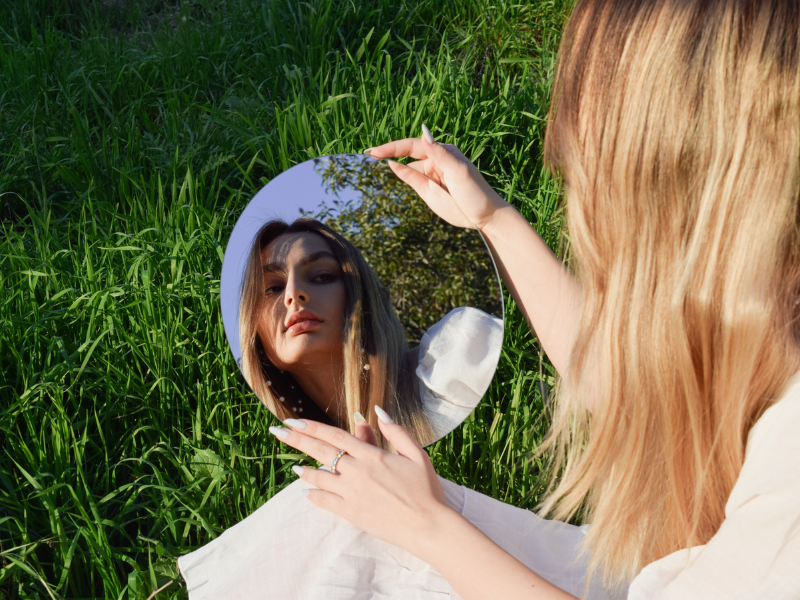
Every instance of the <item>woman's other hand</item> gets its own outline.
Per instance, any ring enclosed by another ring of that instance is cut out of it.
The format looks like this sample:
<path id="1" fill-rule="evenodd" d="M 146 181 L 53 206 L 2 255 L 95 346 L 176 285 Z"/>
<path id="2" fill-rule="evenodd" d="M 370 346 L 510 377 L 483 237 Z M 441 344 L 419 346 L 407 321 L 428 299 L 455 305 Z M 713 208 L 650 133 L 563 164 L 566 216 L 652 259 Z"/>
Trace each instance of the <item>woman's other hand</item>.
<path id="1" fill-rule="evenodd" d="M 283 442 L 319 461 L 325 468 L 294 467 L 295 472 L 303 479 L 317 488 L 309 490 L 308 499 L 318 506 L 341 516 L 371 535 L 400 547 L 418 556 L 424 553 L 421 547 L 435 531 L 444 514 L 454 512 L 446 503 L 443 489 L 426 452 L 402 427 L 392 422 L 384 411 L 377 409 L 381 432 L 396 450 L 398 454 L 389 453 L 338 428 L 312 421 L 289 419 L 284 423 L 292 429 L 270 428 L 271 432 Z M 340 449 L 347 451 L 337 462 L 337 476 L 328 470 Z"/>
<path id="2" fill-rule="evenodd" d="M 489 185 L 475 166 L 463 154 L 458 148 L 450 144 L 440 144 L 435 141 L 424 124 L 422 139 L 402 139 L 372 148 L 365 152 L 376 159 L 407 156 L 418 160 L 407 165 L 403 165 L 394 161 L 388 161 L 391 169 L 400 179 L 409 184 L 436 214 L 454 226 L 482 229 L 490 223 L 497 210 L 508 205 Z"/>

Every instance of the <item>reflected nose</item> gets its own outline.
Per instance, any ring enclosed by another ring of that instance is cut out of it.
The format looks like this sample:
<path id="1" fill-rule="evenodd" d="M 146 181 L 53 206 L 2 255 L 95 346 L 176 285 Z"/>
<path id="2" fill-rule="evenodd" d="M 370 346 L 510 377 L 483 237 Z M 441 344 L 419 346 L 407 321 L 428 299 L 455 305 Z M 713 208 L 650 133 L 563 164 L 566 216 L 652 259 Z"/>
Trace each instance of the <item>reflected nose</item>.
<path id="1" fill-rule="evenodd" d="M 308 294 L 301 279 L 293 274 L 290 274 L 288 278 L 284 294 L 284 303 L 287 308 L 298 302 L 305 304 L 308 300 Z"/>

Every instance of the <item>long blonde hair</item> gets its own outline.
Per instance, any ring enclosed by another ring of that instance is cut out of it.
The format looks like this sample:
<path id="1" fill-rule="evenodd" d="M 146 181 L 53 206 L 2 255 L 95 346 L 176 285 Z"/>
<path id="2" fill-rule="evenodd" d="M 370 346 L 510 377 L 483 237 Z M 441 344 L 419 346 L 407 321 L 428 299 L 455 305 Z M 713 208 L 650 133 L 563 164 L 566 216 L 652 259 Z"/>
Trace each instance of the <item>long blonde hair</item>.
<path id="1" fill-rule="evenodd" d="M 352 243 L 320 222 L 309 218 L 300 218 L 290 225 L 279 220 L 267 222 L 255 236 L 243 276 L 239 320 L 239 334 L 242 351 L 242 372 L 256 395 L 279 419 L 306 418 L 333 423 L 352 432 L 356 410 L 368 419 L 382 446 L 387 447 L 375 420 L 374 405 L 382 407 L 422 445 L 434 441 L 432 431 L 424 412 L 415 371 L 404 328 L 392 306 L 388 292 Z M 344 378 L 342 384 L 346 401 L 339 414 L 328 416 L 314 404 L 291 374 L 279 370 L 268 360 L 257 331 L 265 300 L 261 251 L 279 235 L 311 231 L 325 239 L 341 266 L 346 290 L 345 326 L 343 336 Z"/>
<path id="2" fill-rule="evenodd" d="M 555 448 L 555 478 L 541 512 L 568 519 L 583 505 L 591 527 L 586 542 L 592 570 L 599 567 L 607 584 L 625 584 L 645 565 L 682 548 L 707 543 L 723 522 L 725 504 L 742 468 L 748 432 L 759 417 L 778 397 L 798 365 L 800 264 L 800 4 L 795 0 L 579 0 L 562 39 L 545 146 L 547 158 L 566 183 L 571 262 L 584 291 L 582 316 L 569 367 L 562 380 L 552 430 L 544 448 Z"/>

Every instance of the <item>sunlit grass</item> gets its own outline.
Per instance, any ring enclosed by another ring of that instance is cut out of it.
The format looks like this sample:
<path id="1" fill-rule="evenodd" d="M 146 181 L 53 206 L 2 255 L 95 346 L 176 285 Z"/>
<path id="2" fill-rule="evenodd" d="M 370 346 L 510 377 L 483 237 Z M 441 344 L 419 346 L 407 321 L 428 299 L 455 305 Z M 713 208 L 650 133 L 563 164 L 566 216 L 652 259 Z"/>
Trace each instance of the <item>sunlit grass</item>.
<path id="1" fill-rule="evenodd" d="M 266 432 L 273 419 L 246 388 L 226 345 L 219 307 L 219 277 L 226 240 L 237 217 L 255 191 L 282 170 L 317 155 L 355 151 L 399 137 L 417 136 L 424 121 L 440 141 L 456 143 L 556 248 L 560 227 L 556 186 L 542 174 L 540 146 L 554 56 L 566 3 L 555 0 L 522 7 L 495 0 L 414 1 L 186 2 L 181 6 L 152 2 L 17 1 L 0 4 L 0 284 L 0 585 L 0 598 L 144 598 L 171 579 L 176 582 L 157 597 L 186 597 L 173 559 L 205 543 L 258 508 L 294 477 L 288 469 L 296 460 Z M 533 507 L 541 484 L 537 467 L 522 460 L 543 434 L 541 390 L 552 386 L 552 372 L 517 309 L 509 302 L 505 346 L 498 373 L 483 403 L 460 429 L 429 449 L 439 474 L 505 501 Z"/>

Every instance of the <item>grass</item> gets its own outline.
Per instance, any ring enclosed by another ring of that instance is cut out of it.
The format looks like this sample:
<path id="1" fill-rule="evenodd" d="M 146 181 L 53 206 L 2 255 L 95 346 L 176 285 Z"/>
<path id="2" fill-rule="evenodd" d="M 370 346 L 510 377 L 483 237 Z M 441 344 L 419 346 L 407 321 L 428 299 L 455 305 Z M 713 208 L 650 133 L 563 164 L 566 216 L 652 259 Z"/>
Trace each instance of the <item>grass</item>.
<path id="1" fill-rule="evenodd" d="M 354 151 L 397 138 L 418 135 L 424 121 L 440 141 L 456 143 L 503 195 L 513 201 L 554 248 L 559 243 L 560 219 L 558 190 L 542 170 L 540 149 L 554 55 L 569 0 L 546 0 L 523 6 L 495 0 L 270 0 L 187 1 L 178 6 L 157 1 L 3 0 L 0 4 L 0 279 L 4 293 L 0 302 L 0 598 L 146 598 L 156 589 L 173 581 L 157 598 L 186 598 L 186 591 L 174 567 L 174 558 L 203 545 L 254 511 L 294 478 L 289 469 L 298 459 L 266 432 L 273 420 L 244 384 L 226 345 L 219 309 L 219 275 L 227 238 L 239 213 L 257 189 L 288 167 L 318 155 Z M 552 387 L 552 371 L 514 304 L 508 303 L 504 350 L 498 372 L 483 402 L 460 429 L 428 449 L 440 475 L 507 502 L 531 508 L 541 492 L 541 465 L 524 461 L 546 428 L 541 394 Z"/>

